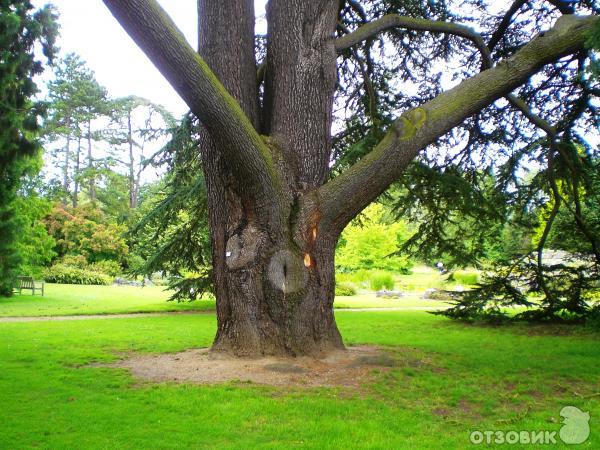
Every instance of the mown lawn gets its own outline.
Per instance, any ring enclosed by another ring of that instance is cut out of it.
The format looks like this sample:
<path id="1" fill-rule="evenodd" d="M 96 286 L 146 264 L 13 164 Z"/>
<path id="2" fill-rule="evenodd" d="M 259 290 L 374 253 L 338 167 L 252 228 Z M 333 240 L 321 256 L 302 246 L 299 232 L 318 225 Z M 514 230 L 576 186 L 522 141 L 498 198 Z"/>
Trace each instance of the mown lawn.
<path id="1" fill-rule="evenodd" d="M 136 287 L 120 286 L 89 286 L 46 284 L 45 296 L 18 294 L 10 298 L 0 297 L 0 317 L 84 315 L 153 312 L 203 311 L 216 309 L 214 300 L 206 300 L 191 302 L 179 302 L 167 301 L 172 293 L 159 286 Z M 339 297 L 335 304 L 335 308 L 414 307 L 433 307 L 444 306 L 442 302 L 422 299 L 415 295 L 398 299 L 390 299 L 378 298 L 373 294 L 365 294 L 352 297 Z"/>
<path id="2" fill-rule="evenodd" d="M 114 360 L 125 352 L 169 352 L 210 345 L 215 329 L 214 315 L 192 315 L 67 322 L 0 323 L 0 403 L 3 417 L 0 423 L 0 449 L 43 448 L 255 448 L 469 448 L 469 430 L 559 430 L 559 409 L 570 404 L 590 412 L 592 433 L 583 448 L 600 448 L 600 334 L 578 328 L 513 326 L 505 328 L 469 326 L 421 312 L 337 312 L 339 325 L 348 344 L 376 344 L 387 347 L 398 363 L 391 371 L 375 374 L 375 381 L 356 390 L 325 388 L 275 388 L 234 382 L 216 386 L 142 383 L 133 379 L 125 370 L 85 366 L 90 362 Z"/>
<path id="3" fill-rule="evenodd" d="M 38 293 L 34 296 L 25 294 L 21 295 L 17 294 L 10 298 L 0 297 L 0 317 L 15 316 L 46 316 L 79 315 L 180 311 L 201 310 L 213 310 L 215 306 L 212 300 L 179 303 L 167 301 L 172 293 L 159 286 L 136 287 L 130 286 L 93 286 L 46 284 L 44 298 Z"/>

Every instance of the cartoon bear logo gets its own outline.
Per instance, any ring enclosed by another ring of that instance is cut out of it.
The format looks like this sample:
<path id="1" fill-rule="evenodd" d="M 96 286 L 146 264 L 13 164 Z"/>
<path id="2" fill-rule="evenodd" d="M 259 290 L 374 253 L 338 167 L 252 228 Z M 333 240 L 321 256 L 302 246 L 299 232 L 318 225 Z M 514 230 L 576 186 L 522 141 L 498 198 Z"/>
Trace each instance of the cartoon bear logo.
<path id="1" fill-rule="evenodd" d="M 586 441 L 589 436 L 590 432 L 589 422 L 590 418 L 589 412 L 582 412 L 579 408 L 572 406 L 566 406 L 560 411 L 560 415 L 564 418 L 562 427 L 559 433 L 559 435 L 562 441 L 567 444 L 580 444 Z"/>

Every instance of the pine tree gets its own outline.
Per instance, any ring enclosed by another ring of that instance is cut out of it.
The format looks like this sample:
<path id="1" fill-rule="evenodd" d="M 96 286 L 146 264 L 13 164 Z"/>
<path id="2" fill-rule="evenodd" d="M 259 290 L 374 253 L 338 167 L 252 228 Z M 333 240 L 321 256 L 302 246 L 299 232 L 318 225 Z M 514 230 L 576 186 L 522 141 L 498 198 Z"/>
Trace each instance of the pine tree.
<path id="1" fill-rule="evenodd" d="M 344 346 L 333 315 L 335 245 L 346 224 L 402 177 L 415 172 L 415 162 L 442 175 L 449 166 L 460 163 L 460 178 L 476 181 L 482 170 L 478 162 L 492 160 L 505 163 L 499 179 L 507 185 L 499 199 L 509 199 L 520 166 L 529 158 L 551 166 L 556 154 L 555 141 L 573 141 L 578 126 L 595 119 L 593 107 L 587 99 L 596 92 L 584 75 L 591 62 L 585 46 L 589 33 L 598 25 L 597 1 L 515 1 L 497 14 L 492 11 L 492 2 L 481 0 L 446 1 L 392 0 L 332 0 L 318 1 L 270 0 L 267 9 L 268 35 L 257 40 L 253 0 L 199 0 L 199 55 L 188 43 L 156 0 L 103 0 L 112 13 L 183 98 L 200 122 L 195 138 L 202 170 L 188 176 L 204 177 L 212 250 L 212 282 L 217 300 L 218 332 L 212 349 L 243 355 L 266 354 L 312 354 Z M 460 203 L 468 205 L 482 196 L 470 195 L 460 182 L 448 193 L 463 194 Z M 419 180 L 414 178 L 406 183 L 408 191 Z M 488 205 L 469 205 L 484 212 Z"/>
<path id="2" fill-rule="evenodd" d="M 38 139 L 39 126 L 38 121 L 43 112 L 43 106 L 34 102 L 34 97 L 38 90 L 33 78 L 44 70 L 43 62 L 36 58 L 34 47 L 40 43 L 48 63 L 51 63 L 54 56 L 54 45 L 57 32 L 56 15 L 51 6 L 36 10 L 31 2 L 26 0 L 1 0 L 0 5 L 0 295 L 11 296 L 20 259 L 17 248 L 18 224 L 15 220 L 15 198 L 22 177 L 29 170 L 34 170 L 37 166 L 30 162 L 39 157 L 40 147 Z"/>

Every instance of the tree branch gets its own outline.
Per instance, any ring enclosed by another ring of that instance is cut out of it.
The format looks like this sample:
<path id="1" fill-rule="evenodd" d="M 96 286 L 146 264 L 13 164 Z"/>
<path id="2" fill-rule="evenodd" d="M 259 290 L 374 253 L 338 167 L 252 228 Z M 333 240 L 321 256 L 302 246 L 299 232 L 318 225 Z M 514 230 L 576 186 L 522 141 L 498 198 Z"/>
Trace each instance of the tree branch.
<path id="1" fill-rule="evenodd" d="M 376 36 L 382 32 L 394 28 L 403 28 L 420 31 L 428 31 L 434 33 L 446 33 L 461 36 L 472 41 L 479 47 L 485 47 L 485 44 L 481 36 L 469 27 L 463 25 L 442 21 L 436 21 L 424 19 L 408 17 L 395 14 L 389 14 L 379 19 L 366 24 L 352 32 L 336 39 L 334 43 L 335 48 L 338 53 L 363 41 Z"/>
<path id="2" fill-rule="evenodd" d="M 527 3 L 527 0 L 516 0 L 505 14 L 497 28 L 492 35 L 487 45 L 490 51 L 494 49 L 496 45 L 500 42 L 505 33 L 512 22 L 514 14 L 525 4 Z"/>
<path id="3" fill-rule="evenodd" d="M 273 204 L 279 197 L 276 187 L 278 182 L 270 151 L 260 137 L 236 100 L 230 95 L 205 62 L 191 47 L 171 19 L 155 0 L 103 0 L 107 7 L 128 33 L 170 83 L 206 128 L 219 149 L 224 152 L 234 174 L 247 181 L 256 202 L 273 212 Z"/>
<path id="4" fill-rule="evenodd" d="M 384 138 L 371 152 L 349 169 L 320 188 L 318 192 L 320 208 L 323 214 L 322 225 L 339 232 L 350 220 L 394 182 L 420 151 L 469 117 L 499 98 L 507 95 L 545 65 L 583 48 L 588 34 L 598 21 L 597 17 L 562 16 L 552 29 L 539 35 L 510 58 L 501 62 L 495 67 L 484 71 L 464 81 L 454 88 L 438 96 L 420 107 L 405 112 L 393 125 Z"/>

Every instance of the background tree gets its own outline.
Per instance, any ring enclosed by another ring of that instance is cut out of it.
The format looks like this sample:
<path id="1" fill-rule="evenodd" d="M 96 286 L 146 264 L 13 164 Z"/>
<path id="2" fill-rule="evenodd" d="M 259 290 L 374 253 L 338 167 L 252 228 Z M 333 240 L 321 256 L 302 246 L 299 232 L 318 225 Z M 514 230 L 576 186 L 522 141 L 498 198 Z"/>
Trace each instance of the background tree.
<path id="1" fill-rule="evenodd" d="M 93 123 L 103 116 L 109 113 L 109 109 L 106 89 L 97 82 L 93 73 L 78 55 L 72 53 L 67 55 L 58 63 L 55 77 L 48 85 L 49 110 L 50 116 L 44 128 L 49 142 L 58 142 L 60 146 L 55 152 L 58 161 L 56 166 L 61 167 L 64 194 L 63 203 L 69 198 L 74 206 L 78 204 L 81 182 L 87 179 L 89 199 L 95 200 L 96 192 L 97 163 L 93 155 L 93 143 L 101 138 L 93 129 Z"/>
<path id="2" fill-rule="evenodd" d="M 56 16 L 51 6 L 36 11 L 31 2 L 24 0 L 0 1 L 0 115 L 0 295 L 11 295 L 21 257 L 17 243 L 19 222 L 16 218 L 16 194 L 23 174 L 38 168 L 35 161 L 39 156 L 40 147 L 37 139 L 38 129 L 38 120 L 42 113 L 41 105 L 34 103 L 33 98 L 37 92 L 37 87 L 32 79 L 43 71 L 43 63 L 35 57 L 34 48 L 40 43 L 46 60 L 51 63 L 54 53 L 54 44 L 57 30 L 55 22 Z"/>
<path id="3" fill-rule="evenodd" d="M 470 142 L 468 161 L 473 162 L 474 148 L 493 151 L 496 133 L 485 133 L 490 128 L 502 129 L 513 108 L 535 123 L 532 107 L 556 116 L 568 116 L 576 96 L 590 87 L 580 75 L 590 63 L 584 48 L 587 37 L 599 20 L 595 17 L 573 17 L 573 2 L 517 2 L 490 20 L 484 2 L 346 1 L 305 2 L 270 0 L 267 11 L 266 57 L 256 69 L 253 0 L 199 1 L 200 53 L 195 52 L 155 0 L 103 1 L 185 100 L 202 125 L 197 135 L 206 187 L 212 250 L 213 283 L 217 299 L 218 330 L 213 349 L 241 354 L 307 354 L 343 346 L 333 315 L 335 245 L 344 227 L 401 176 L 422 151 L 429 162 L 440 158 L 430 153 L 434 142 L 442 149 L 462 140 L 465 132 L 481 130 Z M 357 144 L 349 137 L 334 154 L 331 133 L 335 106 L 347 101 L 355 89 L 380 93 L 369 97 L 359 122 L 368 128 L 354 137 L 367 136 L 372 140 L 359 147 L 367 151 L 330 171 L 331 164 L 343 159 L 347 146 Z M 454 71 L 456 87 L 444 89 L 438 63 L 453 57 L 467 62 Z M 536 138 L 525 132 L 520 119 L 507 131 L 517 142 L 530 142 Z M 529 11 L 529 24 L 521 29 L 512 28 L 513 16 L 523 7 Z M 560 77 L 564 82 L 547 90 L 528 80 L 538 72 L 540 83 Z M 385 71 L 387 42 L 398 52 L 397 63 Z M 411 90 L 391 80 L 395 76 L 416 86 L 415 95 L 397 95 L 397 90 Z M 503 114 L 492 114 L 496 101 L 506 96 Z M 456 22 L 473 23 L 479 17 L 482 34 Z M 511 93 L 522 84 L 529 95 L 524 99 Z M 596 8 L 591 2 L 580 2 L 582 10 Z M 576 118 L 589 119 L 587 105 Z M 531 147 L 520 151 L 528 155 L 536 154 Z M 546 102 L 551 94 L 562 101 Z"/>
<path id="4" fill-rule="evenodd" d="M 116 155 L 116 160 L 125 167 L 127 171 L 129 195 L 129 207 L 134 210 L 138 204 L 142 173 L 148 165 L 146 158 L 151 155 L 144 155 L 148 144 L 156 141 L 166 136 L 167 132 L 175 126 L 175 119 L 165 108 L 146 99 L 134 96 L 130 96 L 117 99 L 112 102 L 112 126 L 110 132 L 110 141 L 119 153 L 125 153 L 124 157 L 120 155 Z"/>
<path id="5" fill-rule="evenodd" d="M 16 244 L 16 251 L 21 260 L 18 269 L 19 274 L 32 276 L 38 279 L 43 278 L 43 267 L 49 265 L 56 255 L 55 248 L 56 242 L 48 233 L 43 220 L 50 213 L 53 203 L 38 193 L 35 179 L 39 176 L 35 174 L 31 177 L 25 177 L 15 199 L 15 221 L 18 225 L 19 235 Z"/>

